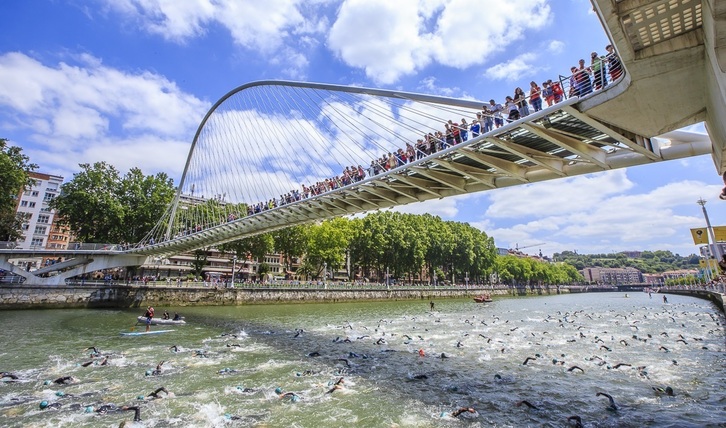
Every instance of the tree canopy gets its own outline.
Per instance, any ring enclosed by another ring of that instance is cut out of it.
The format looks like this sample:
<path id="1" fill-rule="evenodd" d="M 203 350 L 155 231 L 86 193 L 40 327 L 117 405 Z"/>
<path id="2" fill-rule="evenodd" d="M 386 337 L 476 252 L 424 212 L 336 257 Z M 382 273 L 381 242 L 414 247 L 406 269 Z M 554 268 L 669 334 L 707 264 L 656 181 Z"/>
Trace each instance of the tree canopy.
<path id="1" fill-rule="evenodd" d="M 570 251 L 565 251 L 561 253 L 555 253 L 554 257 L 556 261 L 562 261 L 572 265 L 579 270 L 589 267 L 595 267 L 618 268 L 633 267 L 644 273 L 660 273 L 671 270 L 686 269 L 698 269 L 700 256 L 693 254 L 686 256 L 681 256 L 670 251 L 657 250 L 655 251 L 644 251 L 640 252 L 639 257 L 629 257 L 623 253 L 597 254 L 580 254 Z"/>
<path id="2" fill-rule="evenodd" d="M 20 229 L 23 218 L 16 215 L 15 207 L 17 197 L 24 188 L 32 184 L 32 180 L 28 173 L 37 169 L 37 165 L 30 162 L 29 157 L 22 153 L 22 149 L 16 146 L 9 146 L 6 139 L 0 138 L 0 240 L 14 241 L 22 236 Z"/>
<path id="3" fill-rule="evenodd" d="M 72 179 L 61 186 L 61 194 L 52 201 L 51 207 L 55 208 L 61 219 L 69 225 L 79 240 L 90 242 L 120 243 L 125 242 L 134 243 L 140 241 L 152 228 L 173 198 L 174 194 L 173 180 L 164 173 L 146 176 L 137 168 L 133 168 L 122 177 L 117 169 L 103 161 L 92 164 L 80 164 L 81 171 L 75 174 Z"/>

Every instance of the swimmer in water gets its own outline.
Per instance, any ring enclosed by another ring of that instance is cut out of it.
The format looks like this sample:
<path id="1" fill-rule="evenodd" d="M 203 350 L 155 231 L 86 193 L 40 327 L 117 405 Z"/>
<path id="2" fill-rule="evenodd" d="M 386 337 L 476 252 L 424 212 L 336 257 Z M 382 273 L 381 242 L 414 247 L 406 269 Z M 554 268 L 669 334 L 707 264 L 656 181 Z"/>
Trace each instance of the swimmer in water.
<path id="1" fill-rule="evenodd" d="M 8 372 L 0 372 L 0 379 L 5 379 L 16 380 L 20 378 L 16 375 L 12 373 Z"/>
<path id="2" fill-rule="evenodd" d="M 527 357 L 522 364 L 523 365 L 527 365 L 527 364 L 530 360 L 533 361 L 537 359 L 534 357 Z"/>
<path id="3" fill-rule="evenodd" d="M 522 407 L 520 406 L 525 405 L 529 408 L 534 410 L 538 410 L 540 409 L 536 406 L 525 400 L 523 400 L 516 403 L 517 408 L 518 407 Z"/>
<path id="4" fill-rule="evenodd" d="M 147 395 L 147 397 L 151 397 L 155 399 L 160 398 L 159 394 L 163 392 L 164 394 L 165 392 L 166 396 L 169 396 L 170 393 L 169 392 L 165 387 L 160 387 L 153 392 Z"/>
<path id="5" fill-rule="evenodd" d="M 300 396 L 293 392 L 288 392 L 286 393 L 280 394 L 280 399 L 282 399 L 289 398 L 291 402 L 296 402 L 300 400 L 301 398 Z"/>
<path id="6" fill-rule="evenodd" d="M 91 358 L 92 357 L 95 357 L 100 356 L 100 352 L 98 350 L 95 346 L 94 346 L 84 349 L 84 351 L 92 350 L 94 352 L 90 353 Z"/>
<path id="7" fill-rule="evenodd" d="M 345 378 L 341 377 L 334 383 L 331 389 L 326 392 L 326 394 L 331 394 L 335 391 L 337 390 L 344 389 L 344 379 Z"/>
<path id="8" fill-rule="evenodd" d="M 581 368 L 577 366 L 572 366 L 566 371 L 571 372 L 573 372 L 575 370 L 580 370 L 583 374 L 584 372 L 585 371 Z"/>
<path id="9" fill-rule="evenodd" d="M 595 396 L 604 396 L 609 399 L 609 403 L 608 410 L 616 411 L 618 408 L 614 401 L 614 400 L 611 395 L 602 392 L 598 392 Z"/>
<path id="10" fill-rule="evenodd" d="M 157 365 L 155 370 L 151 371 L 150 370 L 146 372 L 146 376 L 158 376 L 162 374 L 162 368 L 163 364 L 167 361 L 162 361 Z"/>
<path id="11" fill-rule="evenodd" d="M 77 381 L 74 377 L 70 376 L 65 376 L 56 379 L 52 381 L 53 383 L 60 384 L 69 384 L 73 383 Z"/>
<path id="12" fill-rule="evenodd" d="M 39 408 L 42 410 L 55 410 L 59 409 L 62 405 L 62 404 L 57 402 L 53 403 L 48 403 L 48 402 L 44 400 L 39 404 Z"/>
<path id="13" fill-rule="evenodd" d="M 137 406 L 124 406 L 120 408 L 120 410 L 125 411 L 134 411 L 134 422 L 138 422 L 142 420 L 140 414 L 140 408 Z"/>
<path id="14" fill-rule="evenodd" d="M 667 299 L 666 295 L 663 295 L 663 303 L 666 304 L 668 303 L 668 299 Z"/>
<path id="15" fill-rule="evenodd" d="M 671 386 L 667 386 L 666 388 L 657 387 L 653 387 L 651 388 L 655 391 L 656 395 L 664 395 L 671 396 L 671 397 L 675 396 L 674 391 Z"/>
<path id="16" fill-rule="evenodd" d="M 476 413 L 476 410 L 470 407 L 462 407 L 450 413 L 444 412 L 441 415 L 441 417 L 449 416 L 453 418 L 455 418 L 459 416 L 464 413 Z"/>
<path id="17" fill-rule="evenodd" d="M 568 417 L 568 423 L 575 428 L 583 428 L 581 417 L 576 415 L 574 415 Z"/>

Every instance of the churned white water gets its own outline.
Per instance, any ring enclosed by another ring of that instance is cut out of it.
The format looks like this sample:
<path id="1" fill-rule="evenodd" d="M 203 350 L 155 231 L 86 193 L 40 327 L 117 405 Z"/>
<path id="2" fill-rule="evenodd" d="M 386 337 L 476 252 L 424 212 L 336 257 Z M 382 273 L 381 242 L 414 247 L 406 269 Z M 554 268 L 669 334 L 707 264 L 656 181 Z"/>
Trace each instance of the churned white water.
<path id="1" fill-rule="evenodd" d="M 162 427 L 302 427 L 575 426 L 576 415 L 585 427 L 684 427 L 721 426 L 726 419 L 724 316 L 709 302 L 670 294 L 666 305 L 660 295 L 609 293 L 516 298 L 496 297 L 494 303 L 478 304 L 468 300 L 437 300 L 432 312 L 427 301 L 180 308 L 155 308 L 182 312 L 189 324 L 171 327 L 174 332 L 142 337 L 120 337 L 119 332 L 132 329 L 138 311 L 95 310 L 0 311 L 5 333 L 2 337 L 0 370 L 14 374 L 0 382 L 0 425 L 10 427 L 82 427 L 115 426 Z M 71 384 L 45 383 L 64 376 L 73 376 Z M 122 410 L 123 406 L 138 407 L 141 421 L 133 422 L 134 409 Z M 455 417 L 450 414 L 463 406 L 474 410 Z M 161 386 L 169 392 L 148 397 Z M 105 404 L 114 405 L 105 412 L 97 412 Z M 90 355 L 94 345 L 102 356 Z M 52 406 L 41 410 L 43 400 Z"/>

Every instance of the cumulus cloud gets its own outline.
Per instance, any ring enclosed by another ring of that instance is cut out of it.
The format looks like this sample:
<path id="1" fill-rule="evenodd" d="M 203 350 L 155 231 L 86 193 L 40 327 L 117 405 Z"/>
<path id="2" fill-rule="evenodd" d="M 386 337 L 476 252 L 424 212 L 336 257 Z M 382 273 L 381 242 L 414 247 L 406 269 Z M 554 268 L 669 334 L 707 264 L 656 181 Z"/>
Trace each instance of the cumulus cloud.
<path id="1" fill-rule="evenodd" d="M 633 193 L 634 185 L 627 176 L 627 169 L 601 173 L 540 183 L 488 192 L 491 202 L 482 221 L 473 223 L 494 237 L 498 246 L 511 247 L 540 243 L 543 251 L 557 252 L 566 249 L 577 249 L 585 253 L 620 251 L 632 249 L 668 249 L 685 255 L 696 251 L 690 239 L 689 228 L 698 226 L 704 220 L 683 209 L 692 206 L 700 194 L 718 194 L 720 186 L 689 180 L 667 183 L 645 193 Z"/>
<path id="2" fill-rule="evenodd" d="M 565 47 L 565 43 L 561 41 L 557 40 L 553 40 L 548 43 L 547 48 L 549 52 L 557 54 L 563 52 Z"/>
<path id="3" fill-rule="evenodd" d="M 209 104 L 181 91 L 174 82 L 150 72 L 131 73 L 105 66 L 98 59 L 88 55 L 81 55 L 71 61 L 48 65 L 24 54 L 12 52 L 0 56 L 0 111 L 5 117 L 3 128 L 27 131 L 36 147 L 30 154 L 35 162 L 42 162 L 45 168 L 63 172 L 74 171 L 76 163 L 106 160 L 120 168 L 137 166 L 154 171 L 162 170 L 158 161 L 177 158 L 178 164 L 166 170 L 172 174 L 181 170 L 186 149 L 179 156 L 180 141 L 189 141 Z"/>
<path id="4" fill-rule="evenodd" d="M 481 2 L 476 0 L 401 0 L 395 3 L 384 0 L 345 0 L 328 36 L 328 45 L 347 65 L 364 69 L 367 76 L 383 84 L 395 83 L 401 76 L 413 73 L 433 62 L 461 69 L 484 63 L 493 53 L 501 51 L 522 37 L 527 30 L 542 28 L 551 19 L 551 11 L 545 0 L 490 0 L 484 12 Z"/>
<path id="5" fill-rule="evenodd" d="M 220 26 L 228 31 L 234 42 L 241 47 L 257 52 L 273 60 L 281 56 L 285 58 L 283 73 L 291 78 L 305 78 L 304 69 L 309 65 L 305 53 L 299 51 L 315 48 L 318 44 L 315 37 L 327 31 L 329 24 L 328 18 L 319 11 L 328 0 L 305 1 L 299 0 L 276 0 L 254 1 L 224 0 L 191 0 L 187 1 L 165 0 L 98 0 L 110 10 L 119 14 L 148 32 L 175 43 L 185 44 L 191 38 L 204 36 L 210 27 Z"/>
<path id="6" fill-rule="evenodd" d="M 485 76 L 493 80 L 505 80 L 509 82 L 513 81 L 517 81 L 524 77 L 537 74 L 541 69 L 539 66 L 535 65 L 538 57 L 535 53 L 525 53 L 514 58 L 506 62 L 495 65 L 487 69 L 485 73 Z"/>

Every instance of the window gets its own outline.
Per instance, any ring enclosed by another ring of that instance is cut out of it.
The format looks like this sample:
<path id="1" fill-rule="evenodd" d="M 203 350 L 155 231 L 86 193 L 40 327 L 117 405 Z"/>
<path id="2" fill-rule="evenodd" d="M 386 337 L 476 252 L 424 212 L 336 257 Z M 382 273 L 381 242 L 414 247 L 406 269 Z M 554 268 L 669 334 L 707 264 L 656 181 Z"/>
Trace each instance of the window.
<path id="1" fill-rule="evenodd" d="M 42 246 L 43 244 L 43 238 L 33 238 L 31 242 L 31 246 Z"/>
<path id="2" fill-rule="evenodd" d="M 26 223 L 22 225 L 22 229 L 23 231 L 27 231 L 29 228 L 29 224 Z"/>
<path id="3" fill-rule="evenodd" d="M 20 206 L 23 207 L 27 207 L 28 205 L 28 201 L 23 200 L 22 202 L 21 200 Z"/>
<path id="4" fill-rule="evenodd" d="M 41 214 L 40 216 L 39 214 L 37 221 L 38 223 L 47 224 L 49 223 L 50 216 Z"/>
<path id="5" fill-rule="evenodd" d="M 45 192 L 44 201 L 48 201 L 52 200 L 55 196 L 54 194 Z"/>
<path id="6" fill-rule="evenodd" d="M 32 191 L 31 193 L 31 197 L 32 196 L 36 197 L 39 196 L 39 191 Z"/>
<path id="7" fill-rule="evenodd" d="M 46 207 L 44 207 L 40 209 L 40 212 L 51 212 L 52 210 L 53 209 Z"/>
<path id="8" fill-rule="evenodd" d="M 35 229 L 34 234 L 45 234 L 47 230 L 47 227 L 43 226 L 36 226 Z"/>
<path id="9" fill-rule="evenodd" d="M 28 206 L 30 208 L 34 208 L 36 205 L 36 203 L 34 202 L 30 202 Z"/>

